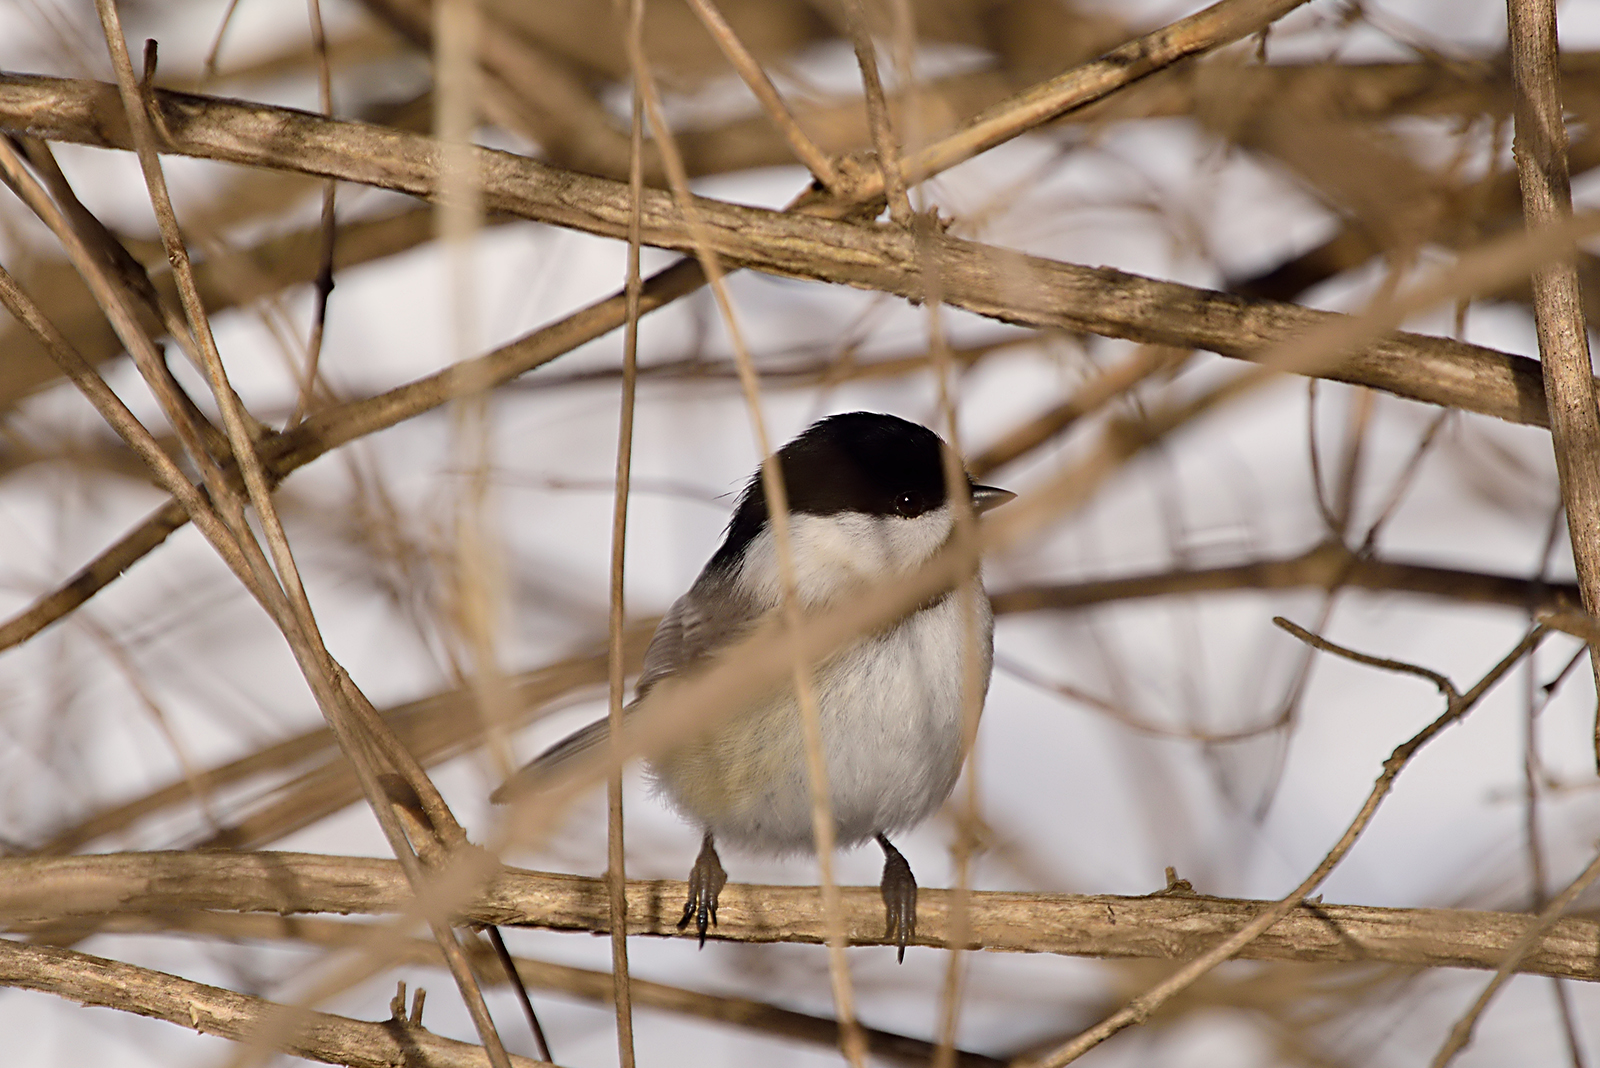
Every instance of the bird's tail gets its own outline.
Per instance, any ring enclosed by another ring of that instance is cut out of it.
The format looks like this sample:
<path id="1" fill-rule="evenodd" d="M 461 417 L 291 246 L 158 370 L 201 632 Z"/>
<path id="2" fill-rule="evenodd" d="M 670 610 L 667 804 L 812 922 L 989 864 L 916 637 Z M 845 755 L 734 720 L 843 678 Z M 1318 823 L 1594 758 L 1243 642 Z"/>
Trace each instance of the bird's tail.
<path id="1" fill-rule="evenodd" d="M 607 742 L 609 735 L 609 720 L 600 720 L 584 727 L 552 746 L 516 772 L 490 795 L 491 802 L 502 804 L 540 782 L 548 780 L 572 761 Z"/>

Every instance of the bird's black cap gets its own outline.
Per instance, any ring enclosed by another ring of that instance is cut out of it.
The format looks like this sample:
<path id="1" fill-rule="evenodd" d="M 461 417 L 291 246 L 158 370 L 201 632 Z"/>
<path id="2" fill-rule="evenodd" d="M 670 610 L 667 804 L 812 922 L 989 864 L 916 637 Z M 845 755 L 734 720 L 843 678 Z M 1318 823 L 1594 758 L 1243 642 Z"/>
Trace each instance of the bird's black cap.
<path id="1" fill-rule="evenodd" d="M 789 509 L 797 514 L 830 515 L 848 511 L 883 516 L 913 517 L 942 506 L 946 499 L 946 482 L 941 453 L 943 441 L 925 426 L 882 413 L 855 412 L 832 416 L 817 422 L 778 451 Z M 758 534 L 769 516 L 759 471 L 746 486 L 727 531 L 727 537 L 711 563 L 715 566 L 731 563 Z"/>

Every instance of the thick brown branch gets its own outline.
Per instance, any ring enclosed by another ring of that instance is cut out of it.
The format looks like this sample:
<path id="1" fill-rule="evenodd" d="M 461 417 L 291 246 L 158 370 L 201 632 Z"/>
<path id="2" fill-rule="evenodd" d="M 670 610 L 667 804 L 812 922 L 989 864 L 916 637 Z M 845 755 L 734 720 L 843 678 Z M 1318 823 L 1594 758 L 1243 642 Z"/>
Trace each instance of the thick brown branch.
<path id="1" fill-rule="evenodd" d="M 1325 325 L 1339 317 L 1293 305 L 1251 300 L 1112 270 L 1067 264 L 944 236 L 926 241 L 947 303 L 1002 321 L 1093 333 L 1250 359 L 1266 347 Z M 164 92 L 156 97 L 173 152 L 348 180 L 430 198 L 438 189 L 438 146 L 426 137 L 356 123 L 336 122 L 294 110 Z M 728 261 L 776 274 L 831 281 L 920 299 L 924 290 L 916 237 L 897 228 L 855 224 L 738 206 L 701 198 L 695 202 L 713 252 Z M 1395 332 L 1334 363 L 1322 376 L 1377 388 L 1410 398 L 1540 426 L 1547 420 L 1538 368 L 1533 361 L 1447 339 Z M 493 209 L 613 238 L 625 238 L 629 213 L 626 184 L 557 170 L 507 153 L 479 150 L 485 201 Z M 128 144 L 113 90 L 98 83 L 8 75 L 0 77 L 0 125 L 51 138 L 115 147 Z M 652 245 L 690 252 L 693 241 L 669 195 L 647 190 L 643 205 L 643 239 Z"/>
<path id="2" fill-rule="evenodd" d="M 390 860 L 286 853 L 168 853 L 0 859 L 0 915 L 14 923 L 187 909 L 275 912 L 392 913 L 410 904 L 409 888 L 397 864 Z M 971 948 L 1117 958 L 1188 959 L 1237 929 L 1271 903 L 1185 895 L 1130 897 L 978 892 L 971 894 L 967 922 Z M 1395 909 L 1310 904 L 1302 906 L 1247 947 L 1242 955 L 1256 959 L 1335 962 L 1378 961 L 1415 966 L 1495 968 L 1533 918 L 1526 915 L 1449 909 Z M 608 908 L 603 880 L 505 869 L 462 913 L 463 921 L 589 932 L 606 931 Z M 723 891 L 715 937 L 738 942 L 823 942 L 826 932 L 815 887 L 728 885 Z M 1556 924 L 1524 962 L 1521 970 L 1588 980 L 1600 979 L 1600 923 L 1571 917 Z M 629 881 L 629 934 L 696 938 L 677 929 L 686 884 L 675 881 Z M 846 925 L 853 945 L 884 945 L 882 901 L 876 887 L 844 888 Z M 919 896 L 916 942 L 923 945 L 947 945 L 950 892 L 925 888 Z"/>
<path id="3" fill-rule="evenodd" d="M 940 238 L 938 268 L 960 298 L 952 302 L 1015 321 L 1088 330 L 1249 358 L 1271 343 L 1338 318 L 1289 305 L 1254 302 L 1104 269 L 1095 271 Z M 328 410 L 268 445 L 266 457 L 278 478 L 343 442 L 384 428 L 475 389 L 506 380 L 620 324 L 622 299 L 604 300 L 463 367 L 451 368 L 370 399 Z M 1320 371 L 1325 376 L 1541 426 L 1546 418 L 1541 382 L 1533 361 L 1453 341 L 1393 333 Z M 751 231 L 760 249 L 797 251 L 785 227 L 809 224 L 823 228 L 798 244 L 800 263 L 768 268 L 798 274 L 810 255 L 813 274 L 920 296 L 921 280 L 903 269 L 915 254 L 903 232 L 805 219 L 702 201 L 699 206 L 723 219 L 718 234 L 733 238 L 753 264 L 751 242 L 737 242 L 740 221 L 768 229 L 770 242 Z M 234 130 L 243 144 L 262 137 L 251 117 L 288 125 L 281 138 L 292 144 L 306 129 L 320 131 L 325 151 L 358 171 L 386 138 L 415 151 L 409 166 L 431 182 L 435 149 L 427 139 L 357 124 L 335 123 L 304 113 L 170 93 L 161 95 L 169 123 L 186 107 L 192 129 Z M 119 143 L 120 112 L 105 99 L 112 90 L 98 83 L 0 76 L 0 119 L 33 129 L 47 120 L 54 134 L 107 145 Z M 126 537 L 64 589 L 0 627 L 0 648 L 22 641 L 86 600 L 173 529 L 173 509 L 167 508 Z M 506 173 L 525 175 L 519 189 L 542 187 L 590 206 L 595 218 L 615 216 L 620 185 L 551 170 L 519 157 L 495 153 L 502 168 L 491 179 L 507 197 Z M 643 306 L 661 306 L 702 283 L 694 264 L 686 261 L 650 279 Z M 275 152 L 272 136 L 254 147 L 260 160 L 298 168 L 297 157 Z M 676 212 L 656 195 L 654 225 L 675 226 Z M 208 154 L 211 150 L 192 138 L 181 150 Z M 834 249 L 826 236 L 831 225 L 836 239 L 850 238 Z M 886 254 L 873 242 L 904 245 Z M 965 263 L 942 254 L 948 251 L 967 255 Z M 1027 296 L 1027 310 L 1011 298 Z"/>
<path id="4" fill-rule="evenodd" d="M 277 1045 L 279 1050 L 312 1060 L 361 1068 L 481 1068 L 489 1063 L 483 1048 L 432 1034 L 399 1021 L 367 1022 L 310 1010 L 301 1010 L 160 972 L 60 948 L 31 945 L 0 939 L 0 984 L 50 993 L 87 1005 L 111 1008 L 177 1024 L 203 1033 L 245 1042 L 277 1021 L 299 1017 L 298 1027 Z M 543 1062 L 512 1056 L 511 1064 L 530 1068 Z"/>
<path id="5" fill-rule="evenodd" d="M 313 917 L 215 912 L 187 912 L 105 917 L 94 921 L 96 930 L 109 933 L 172 934 L 273 943 L 296 942 L 332 949 L 361 948 L 370 934 L 364 923 Z M 789 1010 L 750 998 L 712 994 L 630 976 L 630 990 L 635 1004 L 743 1028 L 765 1035 L 833 1048 L 838 1044 L 836 1020 Z M 609 972 L 579 968 L 550 961 L 518 957 L 514 962 L 520 978 L 529 987 L 607 1003 L 613 996 L 613 979 Z M 871 1052 L 887 1058 L 924 1066 L 934 1051 L 933 1043 L 897 1033 L 867 1028 Z M 396 965 L 441 966 L 437 946 L 419 938 L 404 941 Z M 76 925 L 14 925 L 12 929 L 53 943 L 61 937 L 75 937 Z M 474 941 L 468 946 L 482 962 L 485 982 L 505 982 L 489 947 Z M 968 1051 L 959 1051 L 957 1063 L 963 1068 L 999 1068 L 999 1059 Z"/>

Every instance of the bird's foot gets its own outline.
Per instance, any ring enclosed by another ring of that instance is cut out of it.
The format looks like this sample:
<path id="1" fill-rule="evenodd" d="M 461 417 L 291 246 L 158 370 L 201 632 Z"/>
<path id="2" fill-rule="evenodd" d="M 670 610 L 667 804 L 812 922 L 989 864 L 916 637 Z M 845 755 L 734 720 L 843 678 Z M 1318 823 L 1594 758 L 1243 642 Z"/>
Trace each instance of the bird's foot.
<path id="1" fill-rule="evenodd" d="M 688 880 L 688 895 L 682 916 L 676 927 L 681 930 L 686 927 L 691 919 L 695 920 L 701 948 L 705 945 L 708 927 L 716 925 L 718 901 L 721 890 L 726 883 L 726 873 L 722 867 L 711 836 L 707 833 Z"/>
<path id="2" fill-rule="evenodd" d="M 898 961 L 903 963 L 905 948 L 914 938 L 916 923 L 917 884 L 909 865 L 901 853 L 880 833 L 876 839 L 886 855 L 880 888 L 886 911 L 886 939 L 898 946 Z"/>

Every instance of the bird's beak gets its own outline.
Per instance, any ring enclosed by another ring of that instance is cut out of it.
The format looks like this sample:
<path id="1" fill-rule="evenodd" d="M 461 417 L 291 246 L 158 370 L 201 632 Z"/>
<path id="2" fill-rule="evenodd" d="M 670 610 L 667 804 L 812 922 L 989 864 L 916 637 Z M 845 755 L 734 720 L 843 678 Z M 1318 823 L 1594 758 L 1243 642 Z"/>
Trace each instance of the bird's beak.
<path id="1" fill-rule="evenodd" d="M 971 490 L 971 497 L 973 509 L 976 513 L 981 514 L 1006 503 L 1016 497 L 1015 493 L 1007 490 L 989 486 L 979 485 L 972 485 Z"/>

